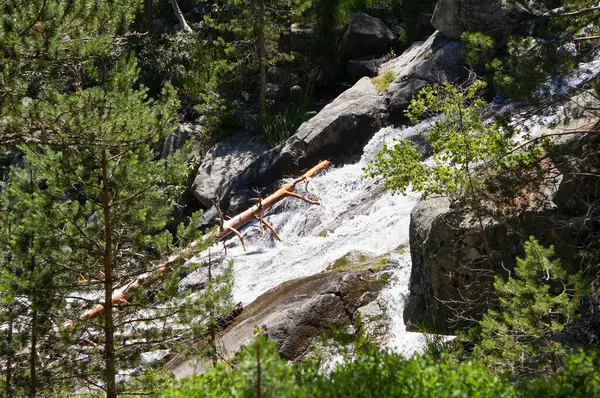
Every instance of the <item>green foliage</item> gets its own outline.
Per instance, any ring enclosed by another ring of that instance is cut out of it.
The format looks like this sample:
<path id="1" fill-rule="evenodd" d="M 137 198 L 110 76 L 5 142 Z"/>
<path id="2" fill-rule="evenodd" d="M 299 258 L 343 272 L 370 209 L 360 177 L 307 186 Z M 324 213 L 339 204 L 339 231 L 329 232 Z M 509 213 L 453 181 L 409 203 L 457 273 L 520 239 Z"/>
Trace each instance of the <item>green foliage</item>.
<path id="1" fill-rule="evenodd" d="M 70 283 L 67 270 L 54 266 L 62 261 L 63 255 L 60 249 L 65 248 L 66 239 L 52 222 L 58 215 L 57 209 L 53 205 L 53 198 L 47 192 L 42 168 L 25 159 L 21 167 L 11 169 L 8 183 L 3 186 L 0 195 L 1 208 L 0 217 L 0 242 L 2 242 L 2 254 L 0 266 L 0 323 L 7 328 L 0 349 L 3 360 L 12 360 L 12 369 L 11 390 L 16 395 L 27 395 L 44 385 L 47 393 L 54 391 L 55 384 L 50 381 L 60 373 L 40 360 L 40 353 L 47 355 L 61 349 L 53 342 L 42 338 L 53 331 L 52 320 L 60 319 L 64 314 L 66 304 L 61 296 L 65 292 L 61 286 Z M 34 375 L 28 368 L 28 363 L 37 363 Z M 23 358 L 23 352 L 29 353 Z"/>
<path id="2" fill-rule="evenodd" d="M 263 123 L 262 135 L 267 144 L 268 144 L 272 147 L 276 147 L 284 142 L 295 133 L 302 123 L 307 120 L 307 106 L 303 103 L 299 104 L 292 104 L 287 106 L 279 113 L 273 116 L 267 116 L 267 120 Z"/>
<path id="3" fill-rule="evenodd" d="M 579 306 L 579 299 L 576 295 L 575 287 L 579 279 L 579 275 L 570 275 L 562 268 L 559 260 L 554 258 L 554 247 L 544 248 L 532 236 L 525 245 L 525 259 L 518 258 L 514 276 L 510 277 L 506 282 L 497 276 L 495 286 L 499 299 L 499 310 L 488 310 L 480 324 L 479 341 L 473 354 L 476 358 L 480 358 L 494 371 L 504 373 L 523 373 L 540 370 L 547 366 L 557 367 L 566 349 L 560 342 L 558 337 L 565 327 L 576 320 L 576 312 Z"/>
<path id="4" fill-rule="evenodd" d="M 225 81 L 232 80 L 235 72 L 234 68 L 225 57 L 220 54 L 218 50 L 206 44 L 203 39 L 199 38 L 195 40 L 193 49 L 190 54 L 189 63 L 183 78 L 181 93 L 189 100 L 196 105 L 196 109 L 203 115 L 203 123 L 212 136 L 223 137 L 225 124 L 233 112 L 226 106 L 226 99 L 222 97 Z"/>
<path id="5" fill-rule="evenodd" d="M 511 36 L 508 41 L 507 52 L 492 60 L 490 49 L 497 47 L 492 38 L 476 33 L 465 34 L 462 39 L 470 49 L 466 56 L 471 62 L 477 58 L 485 62 L 488 68 L 493 74 L 494 89 L 507 96 L 533 104 L 547 101 L 555 89 L 552 84 L 546 84 L 551 77 L 560 81 L 561 77 L 573 71 L 579 63 L 591 60 L 595 51 L 593 43 L 587 40 L 574 42 L 575 37 L 592 37 L 600 33 L 600 26 L 597 22 L 598 11 L 593 0 L 569 0 L 561 1 L 550 0 L 536 2 L 537 7 L 545 7 L 551 11 L 546 13 L 544 18 L 539 18 L 535 21 L 533 34 L 525 36 Z"/>
<path id="6" fill-rule="evenodd" d="M 466 32 L 462 34 L 461 40 L 465 47 L 465 53 L 467 64 L 474 65 L 483 62 L 485 63 L 489 61 L 494 51 L 494 42 L 492 38 L 479 32 Z"/>
<path id="7" fill-rule="evenodd" d="M 308 397 L 308 391 L 302 386 L 294 383 L 293 375 L 294 369 L 281 359 L 277 353 L 276 344 L 272 341 L 267 340 L 263 337 L 259 337 L 245 348 L 236 356 L 235 367 L 232 371 L 224 364 L 208 369 L 202 376 L 181 381 L 178 385 L 161 393 L 158 397 L 169 398 L 184 397 L 188 398 L 211 397 L 281 397 L 285 396 Z"/>
<path id="8" fill-rule="evenodd" d="M 487 84 L 477 79 L 467 87 L 462 88 L 450 85 L 429 87 L 423 89 L 413 101 L 406 112 L 411 121 L 416 122 L 423 118 L 437 116 L 422 134 L 433 150 L 433 164 L 421 163 L 421 156 L 410 141 L 397 139 L 392 147 L 385 145 L 376 158 L 366 169 L 367 175 L 372 177 L 383 176 L 386 188 L 405 193 L 411 183 L 413 189 L 423 193 L 425 197 L 432 194 L 449 195 L 457 198 L 467 189 L 471 195 L 485 176 L 477 166 L 499 158 L 507 153 L 513 144 L 496 123 L 487 123 L 481 118 L 485 103 L 480 94 Z M 471 199 L 476 200 L 472 194 Z"/>
<path id="9" fill-rule="evenodd" d="M 431 358 L 417 356 L 409 360 L 405 359 L 401 355 L 375 349 L 359 352 L 356 358 L 338 365 L 327 375 L 320 374 L 313 369 L 300 365 L 289 365 L 278 357 L 274 343 L 259 339 L 242 350 L 236 360 L 236 366 L 232 369 L 222 366 L 208 370 L 204 375 L 183 381 L 158 396 L 164 398 L 189 397 L 255 397 L 260 390 L 260 397 L 365 397 L 374 396 L 449 397 L 453 396 L 492 397 L 517 397 L 516 390 L 505 380 L 489 373 L 483 365 L 473 362 L 458 364 L 445 358 L 438 362 Z"/>
<path id="10" fill-rule="evenodd" d="M 522 395 L 535 398 L 549 398 L 570 397 L 583 398 L 600 396 L 600 355 L 596 349 L 588 352 L 581 352 L 568 355 L 565 357 L 563 365 L 558 373 L 549 378 L 543 377 L 531 383 Z"/>
<path id="11" fill-rule="evenodd" d="M 372 78 L 372 81 L 376 88 L 379 93 L 383 93 L 398 76 L 394 71 L 389 70 L 376 77 Z"/>
<path id="12" fill-rule="evenodd" d="M 337 5 L 336 14 L 336 21 L 339 25 L 343 25 L 349 22 L 352 17 L 359 11 L 363 11 L 374 3 L 374 0 L 339 0 Z"/>
<path id="13" fill-rule="evenodd" d="M 114 35 L 125 33 L 128 25 L 132 19 L 137 8 L 137 0 L 104 0 L 91 3 L 85 0 L 64 1 L 56 0 L 39 0 L 23 2 L 15 0 L 3 1 L 0 7 L 2 14 L 0 29 L 0 52 L 2 60 L 0 64 L 0 104 L 0 117 L 3 121 L 0 127 L 0 132 L 9 137 L 17 136 L 23 133 L 19 124 L 25 98 L 39 98 L 51 96 L 51 92 L 55 90 L 61 91 L 72 90 L 90 83 L 87 68 L 94 63 L 100 63 L 112 58 L 112 39 Z"/>

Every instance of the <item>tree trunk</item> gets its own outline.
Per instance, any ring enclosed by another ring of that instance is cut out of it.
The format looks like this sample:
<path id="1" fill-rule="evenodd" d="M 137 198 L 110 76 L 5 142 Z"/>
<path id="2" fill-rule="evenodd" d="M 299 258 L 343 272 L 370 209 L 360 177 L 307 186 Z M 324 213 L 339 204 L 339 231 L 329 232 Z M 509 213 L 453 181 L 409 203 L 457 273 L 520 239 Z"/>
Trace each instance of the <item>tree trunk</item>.
<path id="1" fill-rule="evenodd" d="M 190 247 L 183 250 L 170 256 L 167 261 L 159 265 L 152 271 L 127 284 L 112 295 L 112 301 L 105 297 L 105 304 L 100 304 L 81 315 L 82 319 L 92 319 L 100 315 L 104 310 L 104 308 L 112 308 L 112 306 L 123 302 L 127 302 L 134 292 L 143 287 L 148 286 L 160 279 L 172 268 L 184 262 L 195 253 L 194 248 L 202 241 L 196 241 L 191 243 Z M 286 185 L 274 193 L 250 208 L 224 223 L 220 229 L 216 233 L 216 237 L 221 238 L 233 233 L 238 233 L 237 229 L 251 221 L 259 218 L 265 210 L 286 197 L 295 197 L 306 201 L 312 204 L 318 204 L 318 202 L 311 201 L 293 192 L 296 185 L 312 177 L 330 166 L 330 161 L 323 161 L 289 184 Z M 205 240 L 206 236 L 200 239 Z M 106 304 L 110 304 L 110 307 L 106 306 Z"/>
<path id="2" fill-rule="evenodd" d="M 7 326 L 6 343 L 6 359 L 5 382 L 4 391 L 7 398 L 13 398 L 12 387 L 12 370 L 13 352 L 12 348 L 13 330 L 13 311 L 12 306 L 8 308 L 9 317 Z"/>
<path id="3" fill-rule="evenodd" d="M 185 32 L 193 32 L 193 31 L 189 25 L 188 25 L 182 12 L 178 5 L 177 0 L 170 0 L 173 10 L 178 20 L 179 26 L 179 30 Z"/>
<path id="4" fill-rule="evenodd" d="M 116 368 L 115 357 L 114 334 L 113 309 L 113 303 L 112 299 L 113 293 L 112 235 L 111 216 L 110 199 L 108 181 L 108 170 L 106 150 L 102 151 L 102 191 L 103 193 L 102 202 L 104 217 L 105 240 L 103 264 L 105 277 L 104 284 L 104 291 L 105 295 L 104 306 L 104 323 L 105 345 L 104 355 L 105 357 L 105 374 L 107 398 L 116 398 Z"/>
<path id="5" fill-rule="evenodd" d="M 36 398 L 38 381 L 37 380 L 37 359 L 38 355 L 37 350 L 38 326 L 39 319 L 38 318 L 38 311 L 37 300 L 35 296 L 36 291 L 29 291 L 29 297 L 32 309 L 31 330 L 30 355 L 30 377 L 29 394 L 31 398 Z M 30 278 L 33 279 L 36 277 L 36 262 L 35 257 L 31 254 L 30 261 Z M 31 199 L 33 200 L 35 190 L 33 174 L 31 166 L 29 169 Z M 29 250 L 33 250 L 34 242 L 33 232 L 31 232 L 29 243 Z"/>
<path id="6" fill-rule="evenodd" d="M 261 134 L 264 130 L 264 124 L 266 120 L 266 64 L 265 31 L 265 7 L 264 0 L 258 0 L 259 26 L 258 36 L 259 58 L 260 89 L 259 96 L 259 127 Z"/>
<path id="7" fill-rule="evenodd" d="M 144 0 L 144 24 L 145 28 L 148 33 L 152 33 L 153 29 L 153 0 Z"/>
<path id="8" fill-rule="evenodd" d="M 213 367 L 216 367 L 218 363 L 217 337 L 216 334 L 216 321 L 215 306 L 214 301 L 211 304 L 211 308 L 209 318 L 209 335 L 211 351 L 211 359 Z M 211 286 L 213 281 L 212 274 L 212 264 L 209 257 L 208 268 L 208 281 Z"/>
<path id="9" fill-rule="evenodd" d="M 32 312 L 31 337 L 30 354 L 30 375 L 29 396 L 32 398 L 36 398 L 37 394 L 37 352 L 38 316 L 38 312 L 35 308 Z"/>

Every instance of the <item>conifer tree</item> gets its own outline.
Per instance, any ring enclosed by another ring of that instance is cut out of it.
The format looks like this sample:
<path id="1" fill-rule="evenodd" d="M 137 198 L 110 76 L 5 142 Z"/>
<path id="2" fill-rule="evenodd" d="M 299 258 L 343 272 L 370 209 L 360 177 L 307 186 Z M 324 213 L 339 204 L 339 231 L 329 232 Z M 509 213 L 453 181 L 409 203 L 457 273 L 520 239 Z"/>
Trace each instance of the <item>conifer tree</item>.
<path id="1" fill-rule="evenodd" d="M 576 295 L 582 275 L 569 275 L 554 256 L 554 250 L 552 246 L 545 248 L 532 237 L 525 245 L 525 258 L 517 258 L 515 274 L 506 281 L 496 276 L 495 288 L 499 296 L 499 309 L 488 310 L 480 324 L 480 328 L 473 330 L 477 344 L 473 353 L 476 358 L 481 358 L 493 371 L 520 374 L 542 369 L 546 366 L 552 365 L 556 368 L 561 358 L 566 352 L 566 347 L 560 342 L 559 335 L 568 325 L 576 320 L 579 300 Z"/>
<path id="2" fill-rule="evenodd" d="M 116 378 L 120 364 L 136 359 L 124 345 L 117 331 L 127 330 L 130 334 L 145 333 L 145 329 L 137 329 L 137 325 L 168 317 L 169 308 L 160 306 L 153 311 L 140 306 L 136 320 L 116 315 L 112 300 L 114 291 L 138 276 L 150 271 L 173 251 L 172 236 L 164 228 L 169 219 L 171 208 L 177 188 L 172 182 L 174 176 L 183 171 L 180 164 L 153 159 L 152 145 L 170 131 L 176 105 L 172 90 L 168 86 L 158 101 L 149 100 L 145 88 L 135 89 L 138 67 L 131 61 L 121 61 L 114 67 L 99 68 L 94 72 L 99 85 L 75 93 L 36 102 L 38 120 L 48 120 L 49 115 L 57 113 L 63 116 L 56 121 L 56 140 L 68 143 L 58 150 L 45 146 L 40 148 L 36 154 L 30 154 L 30 160 L 42 170 L 60 217 L 54 221 L 63 226 L 60 233 L 66 238 L 69 251 L 62 259 L 63 265 L 78 272 L 81 277 L 75 297 L 87 304 L 86 294 L 94 296 L 102 286 L 103 324 L 76 322 L 75 327 L 83 326 L 87 328 L 87 340 L 102 347 L 103 365 L 82 362 L 81 374 L 92 373 L 95 366 L 103 371 L 104 388 L 110 398 L 117 395 Z M 139 292 L 139 297 L 128 298 L 132 303 L 143 303 L 144 292 Z M 146 337 L 134 336 L 137 341 L 143 341 Z M 129 301 L 120 304 L 129 306 Z M 94 380 L 94 375 L 87 380 Z"/>
<path id="3" fill-rule="evenodd" d="M 61 284 L 65 284 L 65 269 L 56 266 L 64 243 L 62 237 L 56 233 L 51 221 L 56 219 L 51 198 L 46 193 L 42 170 L 25 160 L 25 164 L 12 170 L 9 181 L 3 188 L 0 197 L 2 208 L 0 215 L 0 240 L 2 247 L 1 273 L 3 288 L 3 301 L 0 307 L 0 318 L 9 324 L 5 350 L 6 360 L 6 380 L 5 393 L 8 397 L 14 394 L 35 397 L 42 391 L 49 395 L 55 384 L 52 380 L 58 377 L 48 359 L 53 356 L 53 341 L 44 338 L 55 328 L 59 313 L 64 304 L 61 294 Z"/>
<path id="4" fill-rule="evenodd" d="M 258 94 L 259 128 L 263 130 L 267 112 L 266 92 L 267 80 L 266 73 L 268 68 L 280 61 L 294 59 L 288 49 L 280 52 L 279 39 L 290 32 L 293 16 L 301 13 L 309 4 L 304 0 L 289 0 L 282 2 L 267 0 L 259 0 L 255 2 L 247 2 L 239 0 L 228 0 L 223 10 L 207 18 L 208 22 L 219 30 L 230 33 L 233 37 L 227 44 L 220 38 L 221 44 L 227 46 L 227 52 L 234 55 L 238 62 L 251 70 L 258 72 Z"/>
<path id="5" fill-rule="evenodd" d="M 138 8 L 137 0 L 101 0 L 92 2 L 84 0 L 63 1 L 59 0 L 37 0 L 29 1 L 7 0 L 0 5 L 2 20 L 0 24 L 0 55 L 2 59 L 0 66 L 0 134 L 4 145 L 25 141 L 34 142 L 50 140 L 54 131 L 52 124 L 31 126 L 28 122 L 29 106 L 32 100 L 51 97 L 54 91 L 63 92 L 74 91 L 93 84 L 86 71 L 92 62 L 120 55 L 115 49 L 116 37 L 125 34 Z"/>

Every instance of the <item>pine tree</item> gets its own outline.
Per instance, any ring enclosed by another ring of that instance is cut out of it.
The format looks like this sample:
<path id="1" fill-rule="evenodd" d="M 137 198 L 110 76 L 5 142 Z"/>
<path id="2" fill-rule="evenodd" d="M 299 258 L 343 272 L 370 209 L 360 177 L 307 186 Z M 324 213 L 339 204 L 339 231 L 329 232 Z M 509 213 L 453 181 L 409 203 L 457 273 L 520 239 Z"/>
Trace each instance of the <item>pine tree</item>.
<path id="1" fill-rule="evenodd" d="M 0 55 L 2 59 L 0 66 L 0 134 L 4 145 L 25 141 L 35 142 L 51 140 L 54 128 L 49 121 L 42 126 L 29 124 L 29 113 L 35 111 L 30 108 L 32 100 L 51 97 L 55 91 L 61 92 L 74 91 L 94 83 L 86 71 L 90 65 L 99 60 L 115 56 L 116 36 L 125 34 L 138 8 L 137 0 L 103 0 L 91 2 L 83 0 L 62 1 L 58 0 L 37 0 L 29 1 L 7 0 L 0 5 L 3 20 L 0 24 Z"/>
<path id="2" fill-rule="evenodd" d="M 221 37 L 219 40 L 221 44 L 227 47 L 227 53 L 232 54 L 238 63 L 243 65 L 250 70 L 258 73 L 258 94 L 259 128 L 263 131 L 267 113 L 267 103 L 266 94 L 267 78 L 266 73 L 269 67 L 281 61 L 294 59 L 288 48 L 280 52 L 279 39 L 290 33 L 293 16 L 302 12 L 308 5 L 305 0 L 289 0 L 282 2 L 266 0 L 261 0 L 254 2 L 247 2 L 239 0 L 228 0 L 223 8 L 218 13 L 207 18 L 208 22 L 219 30 L 229 33 L 232 38 L 227 44 Z"/>
<path id="3" fill-rule="evenodd" d="M 555 370 L 567 348 L 561 344 L 559 336 L 565 327 L 576 320 L 580 300 L 576 296 L 580 275 L 569 275 L 554 256 L 554 250 L 552 246 L 545 248 L 532 237 L 525 245 L 525 259 L 518 258 L 514 274 L 506 282 L 497 276 L 495 286 L 499 299 L 499 309 L 489 310 L 482 320 L 475 336 L 477 343 L 473 354 L 477 358 L 482 358 L 493 371 L 519 374 L 543 370 L 548 366 L 554 366 Z"/>
<path id="4" fill-rule="evenodd" d="M 48 358 L 52 358 L 53 342 L 45 338 L 56 326 L 57 319 L 64 304 L 61 295 L 61 285 L 65 283 L 65 269 L 56 266 L 64 242 L 51 223 L 56 218 L 51 197 L 46 193 L 42 170 L 26 161 L 25 164 L 12 170 L 9 181 L 3 188 L 0 197 L 2 208 L 0 215 L 0 241 L 2 245 L 2 265 L 1 270 L 4 300 L 0 308 L 4 319 L 9 325 L 6 347 L 6 396 L 14 394 L 36 397 L 41 390 L 46 394 L 53 390 L 53 380 L 57 375 Z"/>
<path id="5" fill-rule="evenodd" d="M 79 294 L 86 303 L 85 292 L 94 295 L 102 285 L 104 316 L 103 325 L 89 324 L 88 340 L 103 347 L 103 359 L 104 387 L 109 398 L 117 395 L 116 378 L 120 361 L 129 359 L 127 351 L 120 343 L 116 331 L 144 321 L 127 319 L 116 315 L 111 297 L 116 289 L 142 273 L 151 271 L 154 265 L 173 251 L 172 236 L 164 228 L 169 219 L 173 198 L 169 196 L 175 188 L 170 182 L 173 172 L 178 171 L 180 166 L 153 159 L 151 146 L 170 131 L 176 105 L 172 90 L 167 88 L 158 102 L 149 100 L 145 89 L 134 89 L 137 77 L 137 68 L 132 61 L 118 63 L 114 69 L 97 69 L 98 85 L 72 94 L 36 103 L 39 119 L 47 120 L 48 113 L 58 112 L 64 116 L 57 121 L 57 139 L 72 143 L 57 150 L 44 146 L 32 160 L 42 170 L 61 217 L 54 221 L 63 226 L 62 235 L 66 237 L 69 252 L 62 260 L 65 267 L 78 270 L 81 277 Z M 89 373 L 91 365 L 87 363 L 81 373 Z M 140 316 L 147 320 L 151 315 Z M 66 194 L 64 187 L 71 187 Z M 144 313 L 143 306 L 137 311 Z"/>

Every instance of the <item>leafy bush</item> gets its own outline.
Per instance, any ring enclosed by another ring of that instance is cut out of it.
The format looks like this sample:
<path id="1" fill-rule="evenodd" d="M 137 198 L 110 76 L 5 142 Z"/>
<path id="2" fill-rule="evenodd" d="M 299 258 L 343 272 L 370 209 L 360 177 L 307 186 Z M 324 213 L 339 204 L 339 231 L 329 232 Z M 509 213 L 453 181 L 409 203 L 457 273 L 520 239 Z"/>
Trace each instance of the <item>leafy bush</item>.
<path id="1" fill-rule="evenodd" d="M 532 382 L 522 395 L 534 398 L 553 398 L 566 397 L 581 398 L 596 397 L 600 396 L 600 354 L 597 350 L 596 351 L 580 352 L 569 355 L 565 358 L 563 367 L 557 374 L 550 378 L 542 378 Z"/>
<path id="2" fill-rule="evenodd" d="M 356 359 L 339 365 L 328 375 L 319 374 L 316 370 L 303 365 L 291 365 L 278 357 L 275 343 L 260 337 L 253 343 L 243 349 L 236 359 L 236 365 L 230 369 L 223 365 L 210 369 L 202 376 L 185 380 L 158 395 L 163 398 L 192 397 L 298 397 L 368 397 L 372 396 L 395 397 L 453 397 L 457 396 L 496 397 L 516 397 L 515 389 L 505 379 L 489 373 L 483 364 L 474 362 L 458 364 L 444 357 L 439 362 L 429 357 L 416 356 L 409 361 L 398 354 L 376 349 L 364 353 L 358 351 Z"/>

